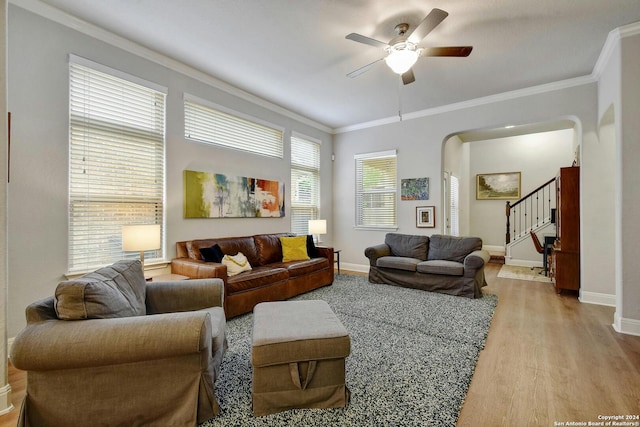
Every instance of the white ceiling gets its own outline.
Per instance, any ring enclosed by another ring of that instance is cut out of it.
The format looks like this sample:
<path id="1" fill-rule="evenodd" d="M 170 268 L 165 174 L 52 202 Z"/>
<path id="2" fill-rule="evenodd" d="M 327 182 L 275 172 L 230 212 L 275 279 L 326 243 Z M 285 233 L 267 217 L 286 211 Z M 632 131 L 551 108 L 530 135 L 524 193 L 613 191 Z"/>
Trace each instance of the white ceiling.
<path id="1" fill-rule="evenodd" d="M 621 26 L 640 21 L 640 0 L 267 0 L 43 0 L 47 4 L 190 66 L 273 103 L 334 129 L 397 116 L 400 104 L 403 114 L 591 74 L 610 31 Z M 473 45 L 473 51 L 468 58 L 421 58 L 413 69 L 417 82 L 403 87 L 398 78 L 382 61 L 366 73 L 351 79 L 346 74 L 385 55 L 381 49 L 347 40 L 345 35 L 354 32 L 386 42 L 395 36 L 394 27 L 401 22 L 416 26 L 435 7 L 446 10 L 450 15 L 423 40 L 422 46 Z"/>

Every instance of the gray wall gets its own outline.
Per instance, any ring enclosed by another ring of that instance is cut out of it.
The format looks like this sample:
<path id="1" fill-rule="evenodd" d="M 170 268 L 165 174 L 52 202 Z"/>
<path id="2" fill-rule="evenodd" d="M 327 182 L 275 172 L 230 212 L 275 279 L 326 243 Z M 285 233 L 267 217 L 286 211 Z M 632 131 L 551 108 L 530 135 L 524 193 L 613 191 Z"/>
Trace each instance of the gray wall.
<path id="1" fill-rule="evenodd" d="M 12 113 L 11 181 L 8 188 L 9 248 L 9 287 L 8 336 L 13 337 L 24 325 L 24 307 L 33 301 L 52 295 L 55 287 L 67 271 L 68 137 L 68 55 L 72 53 L 91 60 L 167 87 L 166 146 L 166 257 L 169 261 L 175 254 L 175 242 L 187 239 L 290 231 L 288 201 L 285 219 L 183 219 L 183 170 L 187 169 L 217 172 L 284 181 L 286 197 L 290 194 L 289 137 L 292 130 L 322 141 L 321 150 L 322 195 L 321 216 L 327 216 L 331 214 L 332 136 L 320 126 L 313 126 L 259 105 L 246 97 L 234 96 L 207 83 L 207 77 L 193 78 L 38 16 L 12 5 L 9 9 L 9 109 Z M 185 141 L 183 134 L 183 96 L 186 92 L 285 128 L 285 159 L 272 159 Z M 329 222 L 328 239 L 332 230 Z"/>

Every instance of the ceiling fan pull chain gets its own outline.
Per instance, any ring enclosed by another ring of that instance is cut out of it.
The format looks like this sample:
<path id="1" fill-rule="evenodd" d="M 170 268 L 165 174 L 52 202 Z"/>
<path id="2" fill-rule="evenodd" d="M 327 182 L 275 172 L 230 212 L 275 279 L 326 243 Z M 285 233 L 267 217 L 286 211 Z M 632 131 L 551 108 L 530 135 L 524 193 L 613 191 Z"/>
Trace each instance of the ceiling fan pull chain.
<path id="1" fill-rule="evenodd" d="M 398 81 L 398 112 L 399 120 L 401 123 L 403 119 L 402 116 L 402 93 L 401 95 L 402 86 L 401 75 Z"/>

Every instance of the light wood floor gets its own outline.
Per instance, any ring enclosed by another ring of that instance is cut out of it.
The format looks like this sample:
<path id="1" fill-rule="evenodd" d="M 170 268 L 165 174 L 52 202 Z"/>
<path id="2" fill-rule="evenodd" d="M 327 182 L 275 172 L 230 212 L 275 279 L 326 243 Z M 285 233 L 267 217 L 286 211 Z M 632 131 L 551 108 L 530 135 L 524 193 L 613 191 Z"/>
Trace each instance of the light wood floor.
<path id="1" fill-rule="evenodd" d="M 481 351 L 476 369 L 458 421 L 458 427 L 533 426 L 554 426 L 554 422 L 561 423 L 598 421 L 598 415 L 640 415 L 640 337 L 617 334 L 611 326 L 614 308 L 579 303 L 575 294 L 557 295 L 550 284 L 498 278 L 500 264 L 488 264 L 487 279 L 489 286 L 484 290 L 498 295 L 499 301 L 489 333 L 485 349 Z M 25 393 L 26 374 L 10 366 L 9 377 L 15 410 L 0 417 L 0 427 L 16 426 L 20 403 Z"/>

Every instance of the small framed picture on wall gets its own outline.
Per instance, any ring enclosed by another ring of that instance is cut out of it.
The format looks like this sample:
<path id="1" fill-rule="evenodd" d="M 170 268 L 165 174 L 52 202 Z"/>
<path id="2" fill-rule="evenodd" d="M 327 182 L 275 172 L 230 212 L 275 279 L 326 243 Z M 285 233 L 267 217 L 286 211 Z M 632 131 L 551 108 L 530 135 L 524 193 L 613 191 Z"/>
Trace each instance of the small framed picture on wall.
<path id="1" fill-rule="evenodd" d="M 416 227 L 421 228 L 435 228 L 435 206 L 420 206 L 416 208 Z"/>

